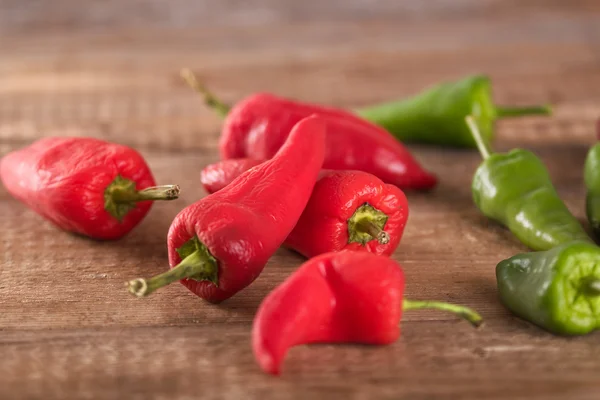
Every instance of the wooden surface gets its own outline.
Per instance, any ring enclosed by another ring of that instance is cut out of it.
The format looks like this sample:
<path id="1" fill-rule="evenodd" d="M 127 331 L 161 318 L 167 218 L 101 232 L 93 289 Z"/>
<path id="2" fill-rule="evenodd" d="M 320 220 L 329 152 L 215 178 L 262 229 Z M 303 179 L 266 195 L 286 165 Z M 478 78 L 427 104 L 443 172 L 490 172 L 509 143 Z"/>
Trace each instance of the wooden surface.
<path id="1" fill-rule="evenodd" d="M 157 1 L 0 0 L 0 156 L 47 135 L 90 135 L 134 146 L 145 155 L 159 182 L 180 184 L 184 193 L 180 201 L 156 205 L 143 223 L 121 242 L 97 243 L 60 232 L 0 190 L 0 399 L 253 399 L 266 398 L 287 399 L 600 399 L 600 333 L 573 339 L 557 338 L 511 316 L 498 302 L 493 269 L 498 261 L 525 249 L 503 229 L 486 221 L 475 208 L 470 197 L 470 178 L 480 159 L 475 152 L 412 147 L 421 161 L 441 177 L 441 184 L 432 194 L 409 194 L 411 214 L 404 238 L 394 257 L 406 268 L 408 296 L 418 299 L 436 299 L 466 304 L 479 310 L 488 323 L 480 332 L 448 315 L 434 312 L 412 312 L 404 317 L 402 338 L 391 346 L 300 346 L 290 352 L 280 379 L 262 374 L 253 359 L 248 340 L 253 315 L 262 298 L 302 262 L 300 257 L 280 249 L 254 284 L 220 306 L 208 305 L 177 284 L 141 301 L 130 296 L 122 285 L 130 278 L 161 273 L 167 266 L 165 238 L 170 221 L 181 208 L 206 194 L 199 188 L 199 169 L 216 159 L 219 122 L 177 78 L 179 67 L 191 66 L 228 102 L 262 89 L 299 99 L 351 107 L 411 94 L 436 81 L 478 72 L 491 74 L 498 103 L 554 102 L 555 117 L 504 121 L 498 125 L 498 150 L 521 146 L 532 149 L 546 161 L 559 192 L 576 215 L 583 218 L 582 162 L 588 145 L 594 141 L 593 122 L 600 114 L 600 3 L 596 1 L 452 0 L 428 1 L 279 1 Z"/>

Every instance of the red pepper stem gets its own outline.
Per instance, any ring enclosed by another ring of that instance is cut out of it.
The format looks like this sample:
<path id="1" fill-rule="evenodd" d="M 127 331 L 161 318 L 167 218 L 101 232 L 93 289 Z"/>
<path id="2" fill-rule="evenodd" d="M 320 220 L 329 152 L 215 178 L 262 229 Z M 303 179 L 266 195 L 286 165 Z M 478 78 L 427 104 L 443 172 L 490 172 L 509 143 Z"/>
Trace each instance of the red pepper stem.
<path id="1" fill-rule="evenodd" d="M 506 118 L 526 116 L 533 115 L 549 115 L 553 112 L 549 105 L 531 105 L 533 106 L 509 107 L 504 107 L 502 106 L 496 107 L 496 116 L 499 118 Z"/>
<path id="2" fill-rule="evenodd" d="M 216 96 L 206 88 L 206 86 L 199 81 L 191 70 L 185 68 L 181 70 L 180 74 L 184 81 L 194 90 L 203 96 L 205 104 L 214 110 L 218 114 L 223 118 L 227 116 L 231 108 L 230 106 L 224 103 Z"/>
<path id="3" fill-rule="evenodd" d="M 370 220 L 365 218 L 360 220 L 356 223 L 355 228 L 357 231 L 369 234 L 371 236 L 378 241 L 379 244 L 388 244 L 390 240 L 390 236 L 387 232 L 383 230 Z"/>
<path id="4" fill-rule="evenodd" d="M 443 302 L 424 300 L 426 301 L 408 300 L 404 299 L 403 302 L 403 311 L 421 309 L 435 309 L 443 311 L 447 311 L 455 314 L 466 320 L 474 326 L 479 328 L 483 323 L 483 319 L 478 313 L 467 307 Z"/>
<path id="5" fill-rule="evenodd" d="M 480 131 L 474 119 L 471 115 L 465 116 L 465 121 L 468 126 L 475 141 L 478 149 L 483 159 L 485 160 L 489 157 L 491 153 L 483 139 Z"/>
<path id="6" fill-rule="evenodd" d="M 116 187 L 110 190 L 110 196 L 113 202 L 117 204 L 154 200 L 173 200 L 179 198 L 180 189 L 178 185 L 165 185 L 159 186 L 149 187 L 139 191 Z"/>
<path id="7" fill-rule="evenodd" d="M 126 283 L 129 292 L 138 297 L 143 297 L 148 295 L 158 289 L 180 280 L 197 276 L 201 276 L 207 272 L 211 267 L 210 262 L 204 258 L 200 251 L 196 251 L 191 254 L 182 260 L 179 264 L 168 271 L 153 277 L 149 279 L 139 278 L 130 281 Z"/>

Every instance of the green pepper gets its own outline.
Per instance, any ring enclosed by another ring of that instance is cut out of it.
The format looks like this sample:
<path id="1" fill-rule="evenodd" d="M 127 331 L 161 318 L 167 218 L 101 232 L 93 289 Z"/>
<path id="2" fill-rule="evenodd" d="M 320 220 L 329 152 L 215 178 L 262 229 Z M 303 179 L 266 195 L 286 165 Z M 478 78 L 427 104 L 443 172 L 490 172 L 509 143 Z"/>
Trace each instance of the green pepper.
<path id="1" fill-rule="evenodd" d="M 465 118 L 468 127 L 471 131 L 484 160 L 475 172 L 472 183 L 472 193 L 474 202 L 484 215 L 504 225 L 524 244 L 534 250 L 547 250 L 564 243 L 578 240 L 591 242 L 591 240 L 578 220 L 574 217 L 560 198 L 553 185 L 547 170 L 541 160 L 531 152 L 523 149 L 514 149 L 507 153 L 490 153 L 473 118 L 469 116 Z"/>
<path id="2" fill-rule="evenodd" d="M 586 212 L 587 218 L 592 228 L 595 237 L 600 239 L 600 142 L 590 149 L 585 160 L 584 175 L 584 180 L 587 192 L 586 197 Z"/>
<path id="3" fill-rule="evenodd" d="M 550 250 L 537 252 L 523 253 L 502 261 L 496 267 L 497 284 L 501 301 L 509 310 L 521 318 L 533 323 L 550 332 L 563 335 L 582 335 L 600 328 L 600 248 L 590 243 L 576 241 L 563 244 Z"/>
<path id="4" fill-rule="evenodd" d="M 477 121 L 486 142 L 491 142 L 493 135 L 493 128 L 494 122 L 497 118 L 533 115 L 547 115 L 551 114 L 550 106 L 504 107 L 495 106 L 492 99 L 490 78 L 480 75 L 467 77 L 459 81 L 442 83 L 429 88 L 411 98 L 377 105 L 357 110 L 358 115 L 386 129 L 402 142 L 415 142 L 448 146 L 474 148 L 476 145 L 469 131 L 464 125 L 464 118 L 468 115 L 473 115 Z"/>

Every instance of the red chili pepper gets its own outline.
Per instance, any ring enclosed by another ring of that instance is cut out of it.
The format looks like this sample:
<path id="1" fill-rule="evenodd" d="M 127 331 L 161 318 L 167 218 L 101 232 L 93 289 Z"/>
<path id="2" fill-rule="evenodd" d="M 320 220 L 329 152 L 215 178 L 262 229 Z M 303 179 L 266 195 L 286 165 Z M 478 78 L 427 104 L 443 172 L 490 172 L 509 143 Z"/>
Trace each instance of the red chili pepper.
<path id="1" fill-rule="evenodd" d="M 323 170 L 320 174 L 309 201 L 295 227 L 285 241 L 284 246 L 291 248 L 308 258 L 324 253 L 343 249 L 368 251 L 376 254 L 389 255 L 397 248 L 403 233 L 408 216 L 408 202 L 403 192 L 394 185 L 385 184 L 378 178 L 368 173 L 360 171 L 339 171 Z M 261 160 L 243 159 L 229 159 L 208 166 L 201 172 L 201 181 L 206 190 L 210 193 L 220 190 L 233 180 L 242 172 L 259 164 Z"/>
<path id="2" fill-rule="evenodd" d="M 402 312 L 408 310 L 428 308 L 454 312 L 475 326 L 482 325 L 482 319 L 476 312 L 466 307 L 433 301 L 414 301 L 403 299 L 405 282 L 403 272 L 397 263 L 390 258 L 362 252 L 343 251 L 334 253 L 327 253 L 306 262 L 262 301 L 254 320 L 252 334 L 252 347 L 257 362 L 266 373 L 279 374 L 281 365 L 289 348 L 296 345 L 312 343 L 356 343 L 376 345 L 384 345 L 396 341 L 400 334 L 400 323 Z"/>
<path id="3" fill-rule="evenodd" d="M 387 183 L 393 184 L 403 189 L 431 189 L 437 184 L 437 177 L 424 170 L 410 152 L 388 132 L 382 128 L 345 111 L 297 102 L 265 93 L 254 94 L 239 102 L 231 109 L 220 101 L 198 82 L 190 71 L 185 70 L 181 73 L 191 86 L 205 96 L 205 102 L 225 117 L 220 143 L 220 150 L 222 159 L 241 158 L 269 159 L 274 155 L 284 142 L 292 126 L 301 119 L 313 114 L 319 114 L 327 123 L 326 154 L 323 168 L 337 170 L 359 170 L 371 173 Z"/>
<path id="4" fill-rule="evenodd" d="M 92 138 L 70 137 L 52 137 L 41 139 L 22 149 L 7 154 L 0 162 L 0 176 L 9 193 L 60 228 L 96 239 L 108 240 L 122 237 L 136 226 L 150 210 L 153 200 L 172 200 L 179 196 L 179 187 L 172 185 L 155 187 L 155 182 L 151 172 L 141 154 L 128 147 Z"/>
<path id="5" fill-rule="evenodd" d="M 210 194 L 219 191 L 228 185 L 240 175 L 246 171 L 265 161 L 266 160 L 261 160 L 246 158 L 241 159 L 235 159 L 225 160 L 206 166 L 201 172 L 200 180 L 205 190 Z"/>
<path id="6" fill-rule="evenodd" d="M 266 263 L 292 230 L 308 201 L 324 158 L 325 125 L 319 117 L 313 116 L 299 122 L 292 130 L 287 142 L 273 158 L 242 174 L 223 190 L 208 196 L 182 210 L 175 218 L 168 233 L 168 245 L 171 270 L 148 280 L 138 279 L 129 282 L 129 291 L 138 296 L 147 295 L 155 290 L 178 280 L 192 292 L 209 301 L 215 303 L 225 300 L 244 288 L 257 278 Z"/>

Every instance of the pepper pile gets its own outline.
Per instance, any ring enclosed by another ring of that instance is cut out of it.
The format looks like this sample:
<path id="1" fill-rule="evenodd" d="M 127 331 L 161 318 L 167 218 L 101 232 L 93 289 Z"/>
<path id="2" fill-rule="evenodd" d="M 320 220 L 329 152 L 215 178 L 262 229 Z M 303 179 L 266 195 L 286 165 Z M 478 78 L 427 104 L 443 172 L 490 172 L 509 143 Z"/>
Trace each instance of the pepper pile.
<path id="1" fill-rule="evenodd" d="M 320 117 L 310 116 L 294 126 L 285 143 L 273 158 L 240 175 L 228 187 L 185 208 L 176 216 L 168 232 L 169 260 L 172 270 L 150 279 L 136 279 L 128 283 L 130 292 L 138 296 L 145 296 L 157 289 L 178 280 L 196 295 L 214 303 L 227 299 L 256 279 L 269 259 L 290 233 L 307 203 L 324 159 L 325 149 L 325 123 Z"/>
<path id="2" fill-rule="evenodd" d="M 322 168 L 336 170 L 359 170 L 371 173 L 387 183 L 395 185 L 401 189 L 411 189 L 424 190 L 433 188 L 437 183 L 437 178 L 421 166 L 410 152 L 388 132 L 378 126 L 358 117 L 347 111 L 302 103 L 264 93 L 254 94 L 240 101 L 232 108 L 222 103 L 199 82 L 189 70 L 183 70 L 182 75 L 192 87 L 204 96 L 205 102 L 216 110 L 221 116 L 225 117 L 219 147 L 222 159 L 250 158 L 259 159 L 270 159 L 283 144 L 292 127 L 300 120 L 317 113 L 324 121 L 327 126 L 326 141 L 326 153 Z"/>
<path id="3" fill-rule="evenodd" d="M 323 170 L 320 174 L 308 203 L 294 228 L 283 244 L 309 258 L 327 252 L 348 249 L 371 252 L 377 254 L 391 255 L 399 244 L 408 218 L 408 202 L 403 192 L 395 186 L 384 183 L 373 175 L 360 171 L 337 171 Z M 207 166 L 201 173 L 201 182 L 207 192 L 213 193 L 225 187 L 235 178 L 246 170 L 262 162 L 258 160 L 246 159 L 229 159 Z"/>
<path id="4" fill-rule="evenodd" d="M 478 148 L 484 160 L 475 172 L 471 188 L 474 202 L 484 215 L 507 227 L 523 244 L 534 250 L 500 262 L 495 268 L 501 302 L 516 315 L 554 333 L 567 335 L 586 334 L 600 327 L 600 250 L 561 200 L 543 163 L 531 151 L 516 149 L 504 154 L 490 151 L 494 121 L 502 117 L 550 114 L 549 106 L 497 107 L 492 103 L 490 79 L 479 75 L 435 86 L 410 99 L 349 111 L 295 101 L 266 93 L 253 94 L 230 108 L 204 87 L 189 70 L 183 70 L 182 76 L 224 120 L 219 146 L 221 161 L 204 167 L 199 180 L 209 195 L 182 209 L 173 221 L 167 235 L 170 269 L 156 276 L 127 281 L 128 291 L 141 298 L 177 280 L 196 295 L 212 303 L 221 303 L 253 283 L 280 245 L 291 249 L 309 259 L 263 300 L 253 321 L 252 346 L 258 365 L 267 373 L 278 374 L 289 347 L 311 343 L 356 343 L 383 345 L 395 342 L 400 334 L 400 320 L 404 311 L 429 308 L 453 313 L 479 327 L 483 319 L 470 308 L 436 301 L 418 301 L 403 299 L 405 284 L 402 267 L 389 257 L 398 248 L 408 220 L 410 206 L 403 190 L 431 190 L 438 181 L 401 142 Z M 0 177 L 9 193 L 61 229 L 100 240 L 119 239 L 135 227 L 149 211 L 153 200 L 170 200 L 178 198 L 178 185 L 157 186 L 143 157 L 132 148 L 91 138 L 46 138 L 5 156 L 0 163 Z M 600 143 L 591 149 L 585 162 L 586 212 L 595 235 L 600 236 Z"/>
<path id="5" fill-rule="evenodd" d="M 474 202 L 484 215 L 505 225 L 524 244 L 536 252 L 519 254 L 499 263 L 496 268 L 497 283 L 501 301 L 514 314 L 553 333 L 563 335 L 578 335 L 588 333 L 600 328 L 600 269 L 595 267 L 600 264 L 600 251 L 578 221 L 570 212 L 557 193 L 543 164 L 533 153 L 522 149 L 515 149 L 505 154 L 491 154 L 472 116 L 466 116 L 465 121 L 470 130 L 484 160 L 475 173 L 472 188 Z M 585 163 L 585 182 L 588 189 L 586 213 L 595 232 L 599 213 L 598 198 L 600 191 L 600 176 L 596 166 L 600 164 L 600 148 L 597 144 L 590 150 Z"/>

